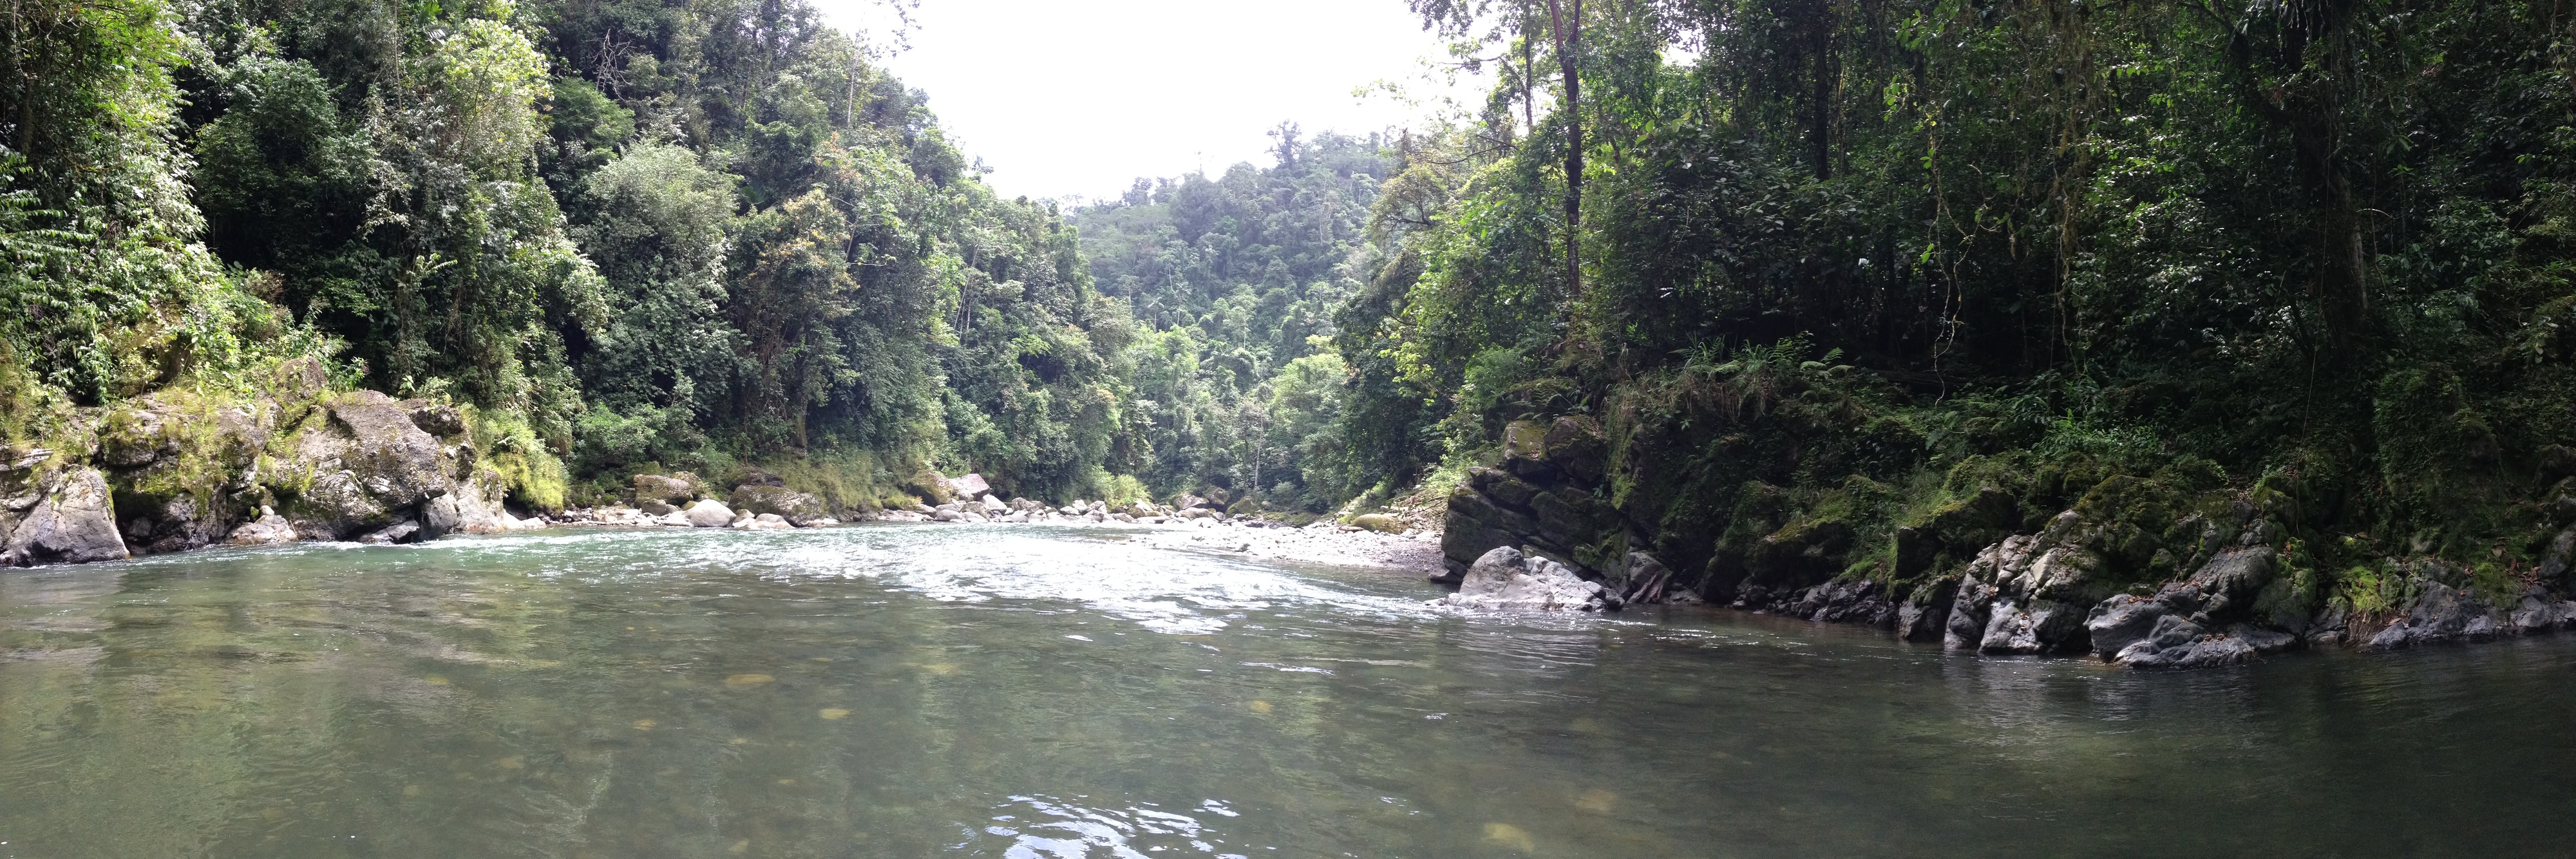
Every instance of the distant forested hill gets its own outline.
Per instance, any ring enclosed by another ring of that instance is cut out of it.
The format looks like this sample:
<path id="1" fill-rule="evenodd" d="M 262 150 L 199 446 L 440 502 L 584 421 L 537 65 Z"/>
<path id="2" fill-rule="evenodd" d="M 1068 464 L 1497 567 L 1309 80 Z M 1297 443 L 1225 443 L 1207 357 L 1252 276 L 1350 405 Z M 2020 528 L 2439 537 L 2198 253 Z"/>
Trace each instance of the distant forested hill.
<path id="1" fill-rule="evenodd" d="M 1304 141 L 1293 124 L 1273 131 L 1276 163 L 1268 169 L 1239 164 L 1217 178 L 1194 173 L 1174 179 L 1140 180 L 1122 199 L 1074 212 L 1094 282 L 1103 295 L 1125 301 L 1148 332 L 1132 350 L 1135 409 L 1153 422 L 1141 434 L 1150 453 L 1143 473 L 1156 485 L 1259 486 L 1270 504 L 1323 511 L 1380 481 L 1342 453 L 1340 412 L 1347 369 L 1331 345 L 1337 313 L 1380 262 L 1368 237 L 1368 214 L 1391 165 L 1381 141 L 1328 134 Z"/>

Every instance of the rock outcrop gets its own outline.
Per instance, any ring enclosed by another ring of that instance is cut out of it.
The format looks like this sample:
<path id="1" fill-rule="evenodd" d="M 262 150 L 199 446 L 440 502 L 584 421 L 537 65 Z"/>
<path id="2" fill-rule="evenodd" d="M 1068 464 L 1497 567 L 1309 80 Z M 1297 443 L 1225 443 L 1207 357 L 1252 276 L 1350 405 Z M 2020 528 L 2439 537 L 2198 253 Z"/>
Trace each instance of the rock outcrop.
<path id="1" fill-rule="evenodd" d="M 333 397 L 294 427 L 278 474 L 270 482 L 295 489 L 276 506 L 304 539 L 343 540 L 379 530 L 416 515 L 432 519 L 430 531 L 471 530 L 476 511 L 450 509 L 447 515 L 427 514 L 421 507 L 455 490 L 454 462 L 436 439 L 420 427 L 402 404 L 379 392 L 361 390 Z"/>
<path id="2" fill-rule="evenodd" d="M 1606 446 L 1598 423 L 1587 417 L 1567 416 L 1545 425 L 1524 421 L 1506 426 L 1504 454 L 1499 468 L 1475 467 L 1449 498 L 1442 539 L 1445 569 L 1432 578 L 1439 584 L 1460 584 L 1470 566 L 1497 547 L 1531 548 L 1588 579 L 1601 580 L 1619 572 L 1626 553 L 1617 546 L 1635 539 L 1628 522 L 1596 492 L 1603 477 Z"/>

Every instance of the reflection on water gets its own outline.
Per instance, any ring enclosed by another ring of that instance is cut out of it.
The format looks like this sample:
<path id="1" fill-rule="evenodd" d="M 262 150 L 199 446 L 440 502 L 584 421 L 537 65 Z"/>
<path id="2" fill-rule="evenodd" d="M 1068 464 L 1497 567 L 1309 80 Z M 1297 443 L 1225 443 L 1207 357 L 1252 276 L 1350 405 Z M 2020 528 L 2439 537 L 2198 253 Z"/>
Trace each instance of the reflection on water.
<path id="1" fill-rule="evenodd" d="M 2313 653 L 2230 671 L 2137 675 L 2074 661 L 1955 657 L 1857 630 L 1716 613 L 1529 619 L 1461 617 L 1423 609 L 1427 585 L 1384 573 L 1289 568 L 1145 548 L 1106 530 L 873 526 L 803 532 L 543 533 L 394 547 L 304 545 L 0 574 L 0 856 L 998 856 L 1740 856 L 2021 854 L 2312 855 L 2536 854 L 2561 850 L 2576 779 L 2576 641 L 2550 639 L 2369 658 Z"/>

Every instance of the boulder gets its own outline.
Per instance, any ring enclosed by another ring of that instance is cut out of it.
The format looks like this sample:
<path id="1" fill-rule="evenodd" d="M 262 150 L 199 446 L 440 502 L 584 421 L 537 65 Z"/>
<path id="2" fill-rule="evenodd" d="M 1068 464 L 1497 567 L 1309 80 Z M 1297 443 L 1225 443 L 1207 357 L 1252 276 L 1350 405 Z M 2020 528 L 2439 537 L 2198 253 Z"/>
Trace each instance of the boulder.
<path id="1" fill-rule="evenodd" d="M 357 542 L 370 544 L 385 545 L 412 542 L 418 538 L 421 528 L 418 522 L 410 519 L 406 519 L 385 528 L 361 536 Z"/>
<path id="2" fill-rule="evenodd" d="M 2086 622 L 2091 648 L 2104 659 L 2114 659 L 2128 647 L 2152 637 L 2160 620 L 2169 617 L 2167 607 L 2152 599 L 2129 594 L 2111 596 L 2091 610 Z"/>
<path id="3" fill-rule="evenodd" d="M 457 484 L 454 490 L 422 504 L 420 508 L 421 539 L 428 539 L 454 533 L 494 533 L 509 530 L 514 521 L 503 507 L 502 478 L 496 473 L 484 470 Z"/>
<path id="4" fill-rule="evenodd" d="M 670 476 L 647 474 L 638 474 L 631 477 L 634 496 L 639 503 L 650 501 L 670 505 L 685 504 L 696 497 L 697 488 L 692 481 Z"/>
<path id="5" fill-rule="evenodd" d="M 415 398 L 400 401 L 400 406 L 409 416 L 414 425 L 428 434 L 438 437 L 450 437 L 462 434 L 466 428 L 461 412 L 453 405 Z"/>
<path id="6" fill-rule="evenodd" d="M 1007 504 L 992 494 L 986 494 L 981 497 L 979 504 L 982 512 L 989 516 L 1001 516 L 1010 513 L 1013 509 Z"/>
<path id="7" fill-rule="evenodd" d="M 960 477 L 946 479 L 945 482 L 952 495 L 959 498 L 977 498 L 991 491 L 989 484 L 979 473 L 970 473 Z"/>
<path id="8" fill-rule="evenodd" d="M 1502 463 L 1504 469 L 1514 474 L 1538 480 L 1552 480 L 1555 474 L 1545 461 L 1547 427 L 1533 421 L 1522 420 L 1507 423 L 1502 434 Z"/>
<path id="9" fill-rule="evenodd" d="M 293 542 L 298 538 L 292 524 L 268 507 L 262 507 L 258 518 L 235 529 L 230 534 L 226 542 L 235 545 L 269 545 Z"/>
<path id="10" fill-rule="evenodd" d="M 349 430 L 351 445 L 341 457 L 343 466 L 353 472 L 367 492 L 394 507 L 406 507 L 447 492 L 450 481 L 442 468 L 440 444 L 411 420 L 411 416 L 389 397 L 379 392 L 362 390 L 343 395 L 330 403 L 332 419 Z"/>
<path id="11" fill-rule="evenodd" d="M 196 497 L 188 494 L 178 494 L 162 500 L 158 505 L 137 518 L 138 524 L 148 524 L 148 528 L 127 527 L 126 534 L 130 544 L 149 540 L 141 549 L 151 553 L 166 553 L 198 548 L 222 541 L 226 535 L 225 518 L 220 512 L 204 509 Z M 149 496 L 137 496 L 134 500 L 141 506 L 151 504 Z"/>
<path id="12" fill-rule="evenodd" d="M 1632 551 L 1628 554 L 1622 575 L 1611 586 L 1620 593 L 1623 602 L 1631 604 L 1663 602 L 1672 588 L 1672 574 L 1668 567 L 1653 555 L 1645 552 Z"/>
<path id="13" fill-rule="evenodd" d="M 737 486 L 746 486 L 785 487 L 785 481 L 781 476 L 769 471 L 755 467 L 751 467 L 744 470 L 740 478 L 736 482 Z"/>
<path id="14" fill-rule="evenodd" d="M 1542 557 L 1530 557 L 1511 547 L 1498 547 L 1477 560 L 1463 576 L 1459 591 L 1433 601 L 1437 605 L 1454 608 L 1495 611 L 1597 611 L 1618 609 L 1621 603 L 1597 583 L 1584 580 L 1562 565 Z"/>
<path id="15" fill-rule="evenodd" d="M 457 481 L 450 474 L 454 462 L 436 440 L 413 423 L 409 414 L 390 398 L 375 391 L 354 391 L 326 401 L 327 418 L 303 418 L 273 471 L 264 466 L 260 481 L 287 498 L 278 507 L 304 537 L 312 539 L 342 539 L 383 528 L 421 508 L 425 502 L 451 494 Z"/>
<path id="16" fill-rule="evenodd" d="M 711 528 L 730 526 L 735 517 L 734 511 L 722 503 L 712 499 L 702 499 L 690 505 L 681 514 L 692 527 Z"/>
<path id="17" fill-rule="evenodd" d="M 800 522 L 823 518 L 829 514 L 826 506 L 818 496 L 768 485 L 744 485 L 736 488 L 732 494 L 733 509 L 754 514 L 773 514 L 791 522 Z"/>
<path id="18" fill-rule="evenodd" d="M 1385 533 L 1401 533 L 1404 529 L 1402 522 L 1395 516 L 1383 513 L 1371 513 L 1358 516 L 1351 520 L 1351 524 L 1367 530 Z"/>
<path id="19" fill-rule="evenodd" d="M 344 469 L 317 476 L 301 495 L 293 500 L 290 519 L 302 539 L 330 541 L 390 524 L 393 517 L 388 507 L 375 499 L 359 482 L 355 472 Z"/>
<path id="20" fill-rule="evenodd" d="M 116 523 L 110 491 L 103 475 L 95 469 L 86 468 L 59 474 L 35 504 L 10 530 L 5 544 L 0 544 L 0 567 L 58 563 L 81 563 L 128 558 L 129 554 Z"/>
<path id="21" fill-rule="evenodd" d="M 2516 632 L 2527 633 L 2564 629 L 2576 624 L 2576 601 L 2555 599 L 2543 589 L 2534 586 L 2510 612 L 2509 623 Z"/>
<path id="22" fill-rule="evenodd" d="M 1559 416 L 1550 424 L 1543 438 L 1545 460 L 1558 472 L 1578 485 L 1597 486 L 1604 477 L 1608 449 L 1606 435 L 1598 421 L 1588 416 Z"/>
<path id="23" fill-rule="evenodd" d="M 1796 600 L 1781 612 L 1817 622 L 1859 623 L 1882 627 L 1894 625 L 1898 615 L 1898 607 L 1890 600 L 1884 584 L 1872 579 L 1851 579 L 1825 583 L 1801 591 Z"/>
<path id="24" fill-rule="evenodd" d="M 1952 604 L 1947 614 L 1943 637 L 1944 648 L 1950 650 L 1974 650 L 1982 644 L 1990 618 L 1990 610 L 1998 591 L 1994 586 L 1984 582 L 1972 568 L 1956 587 Z M 1998 551 L 1990 547 L 1988 553 Z"/>
<path id="25" fill-rule="evenodd" d="M 2190 669 L 2222 667 L 2250 662 L 2260 655 L 2288 649 L 2298 644 L 2297 638 L 2284 632 L 2248 627 L 2238 627 L 2219 634 L 2211 634 L 2187 620 L 2167 614 L 2159 621 L 2158 632 L 2150 638 L 2134 642 L 2119 650 L 2113 661 L 2126 667 L 2142 669 Z"/>

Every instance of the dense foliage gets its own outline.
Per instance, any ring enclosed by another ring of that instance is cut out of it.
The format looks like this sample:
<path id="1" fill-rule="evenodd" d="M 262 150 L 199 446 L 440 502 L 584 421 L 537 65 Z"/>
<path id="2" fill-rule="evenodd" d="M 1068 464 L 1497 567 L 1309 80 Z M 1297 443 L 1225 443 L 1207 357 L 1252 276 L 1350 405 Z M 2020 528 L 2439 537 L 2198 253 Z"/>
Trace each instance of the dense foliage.
<path id="1" fill-rule="evenodd" d="M 1903 557 L 1901 537 L 1992 487 L 2021 503 L 1985 529 L 2021 530 L 2073 505 L 2156 533 L 2193 505 L 2250 497 L 2299 528 L 2303 565 L 2359 569 L 2382 558 L 2425 553 L 2526 572 L 2539 553 L 2530 500 L 2571 471 L 2576 374 L 2562 329 L 2576 300 L 2566 235 L 2576 186 L 2576 8 L 2553 2 L 2002 0 L 1680 0 L 1616 3 L 1414 0 L 1426 23 L 1458 37 L 1462 58 L 1502 72 L 1484 113 L 1407 154 L 1379 201 L 1387 264 L 1347 312 L 1341 353 L 1356 364 L 1351 440 L 1391 470 L 1477 459 L 1516 418 L 1589 414 L 1609 428 L 1612 500 L 1641 533 L 1722 588 L 1848 574 L 1906 579 L 1930 567 Z M 2119 573 L 2150 579 L 2158 559 L 2144 552 Z M 1766 563 L 1783 546 L 1805 560 Z"/>
<path id="2" fill-rule="evenodd" d="M 1214 489 L 1317 513 L 1491 457 L 1508 421 L 1582 414 L 1608 428 L 1610 502 L 1644 539 L 1704 579 L 1922 574 L 1896 543 L 1994 488 L 2016 503 L 1976 529 L 2012 531 L 2072 505 L 2143 525 L 2216 498 L 2255 499 L 2297 524 L 2304 561 L 2358 589 L 2375 558 L 2433 553 L 2513 571 L 2535 556 L 2532 500 L 2575 471 L 2569 224 L 2576 211 L 2576 9 L 2559 2 L 2060 0 L 1413 0 L 1468 65 L 1497 71 L 1489 101 L 1448 125 L 1365 139 L 1279 128 L 1275 165 L 1153 181 L 1079 212 L 994 195 L 912 92 L 798 2 L 606 0 L 397 4 L 380 0 L 26 0 L 0 33 L 0 303 L 0 431 L 40 437 L 84 408 L 180 385 L 220 393 L 280 357 L 327 355 L 344 383 L 464 403 L 532 456 L 603 488 L 635 469 L 773 463 L 855 507 L 890 501 L 932 469 L 981 469 L 1005 492 L 1055 498 Z M 1816 548 L 1781 572 L 1760 559 L 1781 544 Z"/>
<path id="3" fill-rule="evenodd" d="M 294 354 L 327 356 L 345 383 L 469 405 L 525 458 L 569 463 L 572 477 L 603 491 L 636 470 L 765 462 L 853 507 L 939 491 L 927 471 L 981 469 L 1002 492 L 1057 498 L 1141 495 L 1149 463 L 1200 461 L 1186 436 L 1155 450 L 1129 388 L 1144 329 L 1092 289 L 1073 234 L 1051 203 L 996 198 L 913 92 L 871 62 L 868 49 L 797 2 L 404 3 L 352 0 L 71 3 L 35 0 L 12 6 L 0 103 L 0 251 L 10 256 L 0 380 L 9 437 L 43 437 L 91 407 L 175 386 L 245 394 L 244 371 Z M 526 487 L 525 502 L 562 497 L 559 487 Z"/>
<path id="4" fill-rule="evenodd" d="M 1373 267 L 1375 247 L 1366 240 L 1368 215 L 1391 163 L 1382 157 L 1384 142 L 1328 134 L 1302 141 L 1294 124 L 1275 129 L 1277 165 L 1265 169 L 1242 163 L 1217 178 L 1194 174 L 1166 180 L 1140 180 L 1122 199 L 1085 208 L 1075 215 L 1094 280 L 1104 295 L 1127 302 L 1145 331 L 1129 349 L 1139 473 L 1158 486 L 1223 486 L 1286 508 L 1322 512 L 1380 481 L 1380 476 L 1359 471 L 1343 452 L 1341 410 L 1346 367 L 1328 342 L 1336 331 L 1334 317 Z"/>

